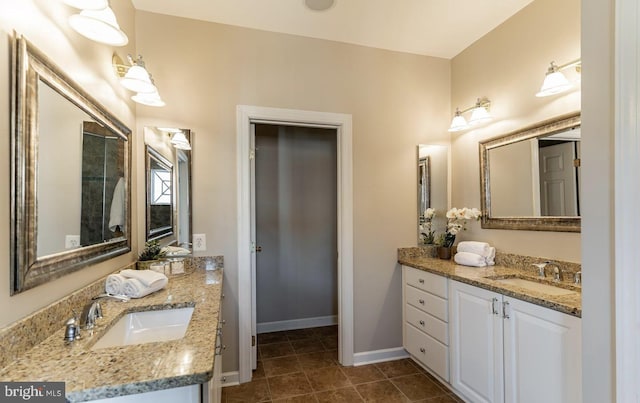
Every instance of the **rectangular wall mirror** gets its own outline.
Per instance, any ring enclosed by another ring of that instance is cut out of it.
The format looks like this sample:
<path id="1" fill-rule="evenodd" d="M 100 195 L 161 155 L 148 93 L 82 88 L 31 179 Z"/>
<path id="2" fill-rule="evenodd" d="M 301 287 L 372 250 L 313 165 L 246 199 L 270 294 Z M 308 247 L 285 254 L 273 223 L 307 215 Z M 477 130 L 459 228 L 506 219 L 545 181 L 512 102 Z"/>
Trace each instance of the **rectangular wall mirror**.
<path id="1" fill-rule="evenodd" d="M 422 144 L 417 146 L 417 204 L 418 244 L 430 244 L 434 240 L 429 236 L 429 232 L 443 232 L 446 221 L 445 214 L 449 205 L 448 163 L 449 155 L 449 150 L 448 146 L 442 145 L 432 145 Z M 425 215 L 425 211 L 430 208 L 434 209 L 435 217 L 430 221 Z"/>
<path id="2" fill-rule="evenodd" d="M 161 240 L 162 245 L 174 245 L 184 249 L 191 249 L 192 235 L 191 195 L 192 133 L 188 129 L 144 127 L 146 170 L 145 174 L 146 182 L 146 240 Z M 184 250 L 175 250 L 176 254 L 183 254 Z"/>
<path id="3" fill-rule="evenodd" d="M 540 123 L 522 130 L 480 143 L 482 228 L 519 229 L 527 230 L 580 232 L 580 161 L 580 114 L 576 113 Z"/>
<path id="4" fill-rule="evenodd" d="M 130 154 L 129 129 L 106 110 L 23 37 L 16 33 L 13 48 L 12 67 L 13 79 L 11 132 L 12 136 L 12 199 L 11 275 L 12 293 L 20 292 L 72 272 L 86 266 L 130 251 Z"/>

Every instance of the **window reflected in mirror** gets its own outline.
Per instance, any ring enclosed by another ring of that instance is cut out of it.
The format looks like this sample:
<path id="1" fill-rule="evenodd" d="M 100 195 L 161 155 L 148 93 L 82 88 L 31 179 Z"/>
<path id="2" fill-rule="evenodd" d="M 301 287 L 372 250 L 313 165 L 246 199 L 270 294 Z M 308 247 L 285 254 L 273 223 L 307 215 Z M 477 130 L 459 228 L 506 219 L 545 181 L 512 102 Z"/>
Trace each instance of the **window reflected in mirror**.
<path id="1" fill-rule="evenodd" d="M 173 234 L 173 164 L 155 149 L 147 145 L 147 148 L 147 240 L 156 239 Z"/>

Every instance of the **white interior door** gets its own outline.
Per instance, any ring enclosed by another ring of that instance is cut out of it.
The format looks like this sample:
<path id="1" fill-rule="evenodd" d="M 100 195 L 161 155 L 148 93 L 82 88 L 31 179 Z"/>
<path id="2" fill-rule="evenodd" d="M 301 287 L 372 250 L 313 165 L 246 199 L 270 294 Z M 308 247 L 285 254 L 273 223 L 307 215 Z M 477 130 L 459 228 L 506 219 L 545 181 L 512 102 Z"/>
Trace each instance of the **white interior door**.
<path id="1" fill-rule="evenodd" d="M 577 216 L 577 180 L 573 163 L 575 158 L 575 148 L 573 142 L 566 142 L 550 146 L 541 147 L 539 151 L 540 160 L 540 180 L 541 212 L 543 216 Z"/>

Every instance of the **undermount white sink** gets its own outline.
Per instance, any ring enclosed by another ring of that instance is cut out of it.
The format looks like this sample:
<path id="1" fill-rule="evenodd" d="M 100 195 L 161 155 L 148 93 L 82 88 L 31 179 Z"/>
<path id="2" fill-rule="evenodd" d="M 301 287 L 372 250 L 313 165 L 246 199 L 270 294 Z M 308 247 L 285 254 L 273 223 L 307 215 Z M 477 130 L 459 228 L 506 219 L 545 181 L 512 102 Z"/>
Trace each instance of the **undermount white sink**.
<path id="1" fill-rule="evenodd" d="M 537 292 L 540 292 L 549 295 L 556 295 L 554 296 L 575 294 L 576 291 L 559 287 L 554 286 L 541 283 L 525 279 L 514 277 L 516 278 L 507 278 L 495 279 L 496 282 L 503 284 L 511 285 Z"/>
<path id="2" fill-rule="evenodd" d="M 103 348 L 175 340 L 184 337 L 194 309 L 192 306 L 187 308 L 182 308 L 139 312 L 135 312 L 127 314 L 120 319 L 100 338 L 92 348 L 93 350 Z"/>

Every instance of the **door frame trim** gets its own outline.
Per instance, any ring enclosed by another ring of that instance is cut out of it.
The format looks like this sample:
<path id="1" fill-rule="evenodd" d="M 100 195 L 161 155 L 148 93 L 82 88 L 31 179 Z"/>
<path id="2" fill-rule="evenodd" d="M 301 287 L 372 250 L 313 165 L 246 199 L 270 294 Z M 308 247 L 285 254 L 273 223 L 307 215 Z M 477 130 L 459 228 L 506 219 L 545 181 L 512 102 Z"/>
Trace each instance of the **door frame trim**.
<path id="1" fill-rule="evenodd" d="M 353 281 L 353 205 L 352 116 L 348 114 L 309 111 L 242 105 L 236 107 L 237 127 L 237 147 L 236 152 L 237 162 L 237 220 L 238 242 L 238 315 L 239 381 L 243 383 L 251 380 L 251 306 L 251 212 L 250 199 L 251 193 L 250 170 L 250 123 L 266 123 L 328 127 L 337 129 L 338 156 L 337 160 L 338 228 L 338 279 L 339 341 L 338 358 L 341 364 L 347 366 L 353 365 L 354 357 Z"/>
<path id="2" fill-rule="evenodd" d="M 625 402 L 638 401 L 640 395 L 637 389 L 637 380 L 640 373 L 640 348 L 637 342 L 637 330 L 640 323 L 640 299 L 638 295 L 638 285 L 640 281 L 640 274 L 637 269 L 637 263 L 640 258 L 640 252 L 636 243 L 640 233 L 639 227 L 640 221 L 636 215 L 631 213 L 636 210 L 640 194 L 637 184 L 638 180 L 636 175 L 632 174 L 640 169 L 638 132 L 640 127 L 640 118 L 637 113 L 640 102 L 640 57 L 638 53 L 640 46 L 638 23 L 640 23 L 640 7 L 636 0 L 616 0 L 615 5 L 615 31 L 614 90 L 615 136 L 614 177 L 614 267 L 613 272 L 615 291 L 615 394 L 617 402 Z"/>

